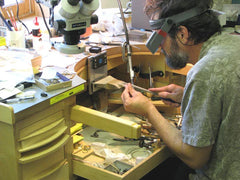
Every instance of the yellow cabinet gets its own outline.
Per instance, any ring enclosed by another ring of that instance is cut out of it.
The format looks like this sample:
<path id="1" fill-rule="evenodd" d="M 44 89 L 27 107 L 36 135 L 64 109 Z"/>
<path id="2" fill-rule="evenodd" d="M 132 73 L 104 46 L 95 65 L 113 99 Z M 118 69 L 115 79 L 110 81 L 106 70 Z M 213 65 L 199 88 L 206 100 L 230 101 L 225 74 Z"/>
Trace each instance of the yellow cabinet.
<path id="1" fill-rule="evenodd" d="M 52 105 L 46 105 L 46 102 L 41 102 L 28 108 L 27 110 L 20 111 L 16 113 L 12 106 L 0 103 L 0 160 L 0 172 L 1 176 L 0 179 L 15 180 L 30 180 L 34 179 L 55 180 L 53 179 L 62 180 L 71 179 L 72 173 L 71 166 L 71 156 L 73 145 L 69 129 L 70 125 L 69 116 L 71 107 L 75 104 L 75 95 Z"/>

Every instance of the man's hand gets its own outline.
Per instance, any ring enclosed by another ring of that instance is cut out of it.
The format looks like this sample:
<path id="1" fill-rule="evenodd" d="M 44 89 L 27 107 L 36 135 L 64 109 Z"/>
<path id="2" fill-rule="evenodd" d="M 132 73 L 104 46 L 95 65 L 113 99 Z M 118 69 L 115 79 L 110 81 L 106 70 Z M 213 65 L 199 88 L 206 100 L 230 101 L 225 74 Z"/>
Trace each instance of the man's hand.
<path id="1" fill-rule="evenodd" d="M 171 124 L 169 121 L 164 118 L 154 106 L 148 98 L 143 95 L 139 92 L 134 90 L 131 84 L 127 84 L 121 96 L 125 110 L 130 112 L 139 114 L 144 115 L 148 118 L 148 120 L 153 126 L 161 138 L 171 150 L 176 155 L 191 168 L 196 169 L 202 168 L 208 161 L 211 153 L 212 145 L 205 147 L 200 148 L 191 146 L 182 142 L 182 132 Z M 169 98 L 177 102 L 181 102 L 182 97 L 183 93 L 183 87 L 178 86 L 173 84 L 168 86 L 160 88 L 154 88 L 148 89 L 152 91 L 158 92 L 159 96 L 166 98 Z M 170 102 L 165 102 L 168 103 Z"/>
<path id="2" fill-rule="evenodd" d="M 127 84 L 125 87 L 125 89 L 123 92 L 121 96 L 125 110 L 129 112 L 136 113 L 142 115 L 147 115 L 148 107 L 153 106 L 150 100 L 145 96 L 141 93 L 135 90 L 134 89 L 131 84 Z"/>
<path id="3" fill-rule="evenodd" d="M 163 100 L 164 103 L 172 106 L 176 107 L 180 106 L 182 100 L 184 88 L 180 86 L 174 84 L 170 84 L 170 85 L 158 88 L 150 88 L 149 90 L 153 92 L 157 92 L 159 97 L 170 99 L 176 102 L 178 103 L 174 103 L 169 101 Z"/>

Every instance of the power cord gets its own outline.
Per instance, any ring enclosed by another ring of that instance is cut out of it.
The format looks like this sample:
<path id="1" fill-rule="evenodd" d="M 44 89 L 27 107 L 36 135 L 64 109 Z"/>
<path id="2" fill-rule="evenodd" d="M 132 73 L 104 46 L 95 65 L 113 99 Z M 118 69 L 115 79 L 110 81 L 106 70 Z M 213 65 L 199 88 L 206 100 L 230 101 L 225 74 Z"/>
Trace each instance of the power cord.
<path id="1" fill-rule="evenodd" d="M 43 17 L 44 23 L 48 31 L 50 39 L 51 37 L 52 39 L 52 35 L 50 30 L 48 26 L 45 18 L 45 14 L 44 13 L 41 5 L 40 2 L 36 1 L 39 6 L 41 13 Z"/>
<path id="2" fill-rule="evenodd" d="M 17 8 L 17 18 L 20 23 L 25 27 L 28 32 L 29 35 L 30 33 L 30 32 L 26 25 L 20 20 L 19 15 L 19 7 L 18 0 L 16 0 Z"/>

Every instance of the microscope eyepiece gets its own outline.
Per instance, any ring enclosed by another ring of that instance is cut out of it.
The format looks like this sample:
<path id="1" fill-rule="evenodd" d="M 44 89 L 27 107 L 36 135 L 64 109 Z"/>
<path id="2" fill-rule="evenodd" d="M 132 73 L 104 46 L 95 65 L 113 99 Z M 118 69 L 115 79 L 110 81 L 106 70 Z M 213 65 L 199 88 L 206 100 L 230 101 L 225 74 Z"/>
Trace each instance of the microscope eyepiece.
<path id="1" fill-rule="evenodd" d="M 75 6 L 81 1 L 79 0 L 68 0 L 68 3 L 73 6 Z"/>
<path id="2" fill-rule="evenodd" d="M 94 0 L 82 0 L 84 3 L 89 4 Z"/>
<path id="3" fill-rule="evenodd" d="M 98 22 L 98 16 L 96 15 L 92 15 L 91 18 L 90 24 L 97 24 Z"/>

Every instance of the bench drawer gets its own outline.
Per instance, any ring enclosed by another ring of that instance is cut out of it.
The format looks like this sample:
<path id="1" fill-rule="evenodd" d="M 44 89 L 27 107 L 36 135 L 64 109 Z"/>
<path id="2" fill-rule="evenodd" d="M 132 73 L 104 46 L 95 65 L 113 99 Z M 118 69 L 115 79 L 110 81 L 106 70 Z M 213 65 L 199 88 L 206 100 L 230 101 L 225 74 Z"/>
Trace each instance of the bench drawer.
<path id="1" fill-rule="evenodd" d="M 152 154 L 141 162 L 122 175 L 117 174 L 101 168 L 94 166 L 89 163 L 85 163 L 88 162 L 91 158 L 92 160 L 93 165 L 95 160 L 95 162 L 101 161 L 98 156 L 92 155 L 82 161 L 74 158 L 73 161 L 73 174 L 83 177 L 87 179 L 102 180 L 102 179 L 107 180 L 138 180 L 146 174 L 169 157 L 171 156 L 171 154 L 168 149 L 164 146 L 161 147 L 161 148 L 157 150 Z"/>

